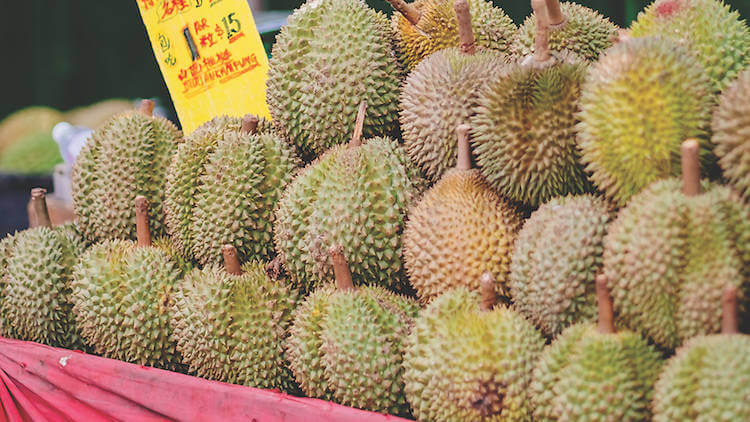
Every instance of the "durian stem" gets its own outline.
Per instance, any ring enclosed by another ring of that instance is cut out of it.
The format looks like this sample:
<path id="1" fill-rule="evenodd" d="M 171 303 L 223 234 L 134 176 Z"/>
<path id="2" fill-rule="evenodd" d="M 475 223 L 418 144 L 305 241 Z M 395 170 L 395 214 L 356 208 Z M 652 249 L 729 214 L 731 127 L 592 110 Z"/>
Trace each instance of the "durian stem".
<path id="1" fill-rule="evenodd" d="M 32 208 L 34 216 L 33 220 L 30 225 L 32 227 L 45 227 L 52 228 L 52 225 L 46 202 L 46 189 L 42 188 L 33 188 L 31 191 Z"/>
<path id="2" fill-rule="evenodd" d="M 237 256 L 237 252 L 234 246 L 227 244 L 222 247 L 222 253 L 224 262 L 224 266 L 227 273 L 233 275 L 242 275 L 242 270 Z"/>
<path id="3" fill-rule="evenodd" d="M 366 115 L 367 107 L 367 103 L 364 99 L 359 106 L 357 117 L 355 123 L 354 132 L 351 140 L 348 147 L 353 148 L 358 147 L 362 145 L 361 139 L 363 131 L 364 120 Z"/>
<path id="4" fill-rule="evenodd" d="M 562 26 L 566 23 L 566 16 L 562 13 L 561 6 L 559 0 L 546 0 L 546 7 L 548 18 L 548 24 L 553 28 L 558 28 Z"/>
<path id="5" fill-rule="evenodd" d="M 470 8 L 467 0 L 455 0 L 454 5 L 454 9 L 457 17 L 459 37 L 460 37 L 460 49 L 463 54 L 470 55 L 474 55 L 476 51 L 476 39 L 473 31 Z"/>
<path id="6" fill-rule="evenodd" d="M 251 114 L 248 114 L 243 117 L 241 125 L 241 132 L 244 134 L 256 134 L 259 123 L 259 118 Z"/>
<path id="7" fill-rule="evenodd" d="M 343 253 L 343 247 L 339 246 L 332 246 L 329 250 L 329 255 L 331 259 L 333 266 L 335 279 L 338 289 L 344 291 L 349 290 L 353 290 L 354 288 L 352 276 L 345 257 Z"/>
<path id="8" fill-rule="evenodd" d="M 605 334 L 611 334 L 615 333 L 614 321 L 613 304 L 608 285 L 608 280 L 606 276 L 601 274 L 596 277 L 596 290 L 598 305 L 598 332 Z"/>
<path id="9" fill-rule="evenodd" d="M 722 318 L 722 334 L 735 334 L 739 333 L 738 312 L 738 301 L 737 297 L 738 293 L 738 287 L 731 285 L 726 287 L 723 293 L 722 304 L 722 309 L 723 313 Z"/>
<path id="10" fill-rule="evenodd" d="M 482 274 L 480 281 L 480 290 L 481 298 L 480 309 L 483 311 L 491 311 L 494 306 L 497 302 L 497 295 L 495 285 L 495 279 L 491 272 L 486 272 Z"/>
<path id="11" fill-rule="evenodd" d="M 456 169 L 459 170 L 466 171 L 471 170 L 472 166 L 471 159 L 471 152 L 469 140 L 469 136 L 471 129 L 471 125 L 459 125 L 456 130 L 457 140 L 457 162 Z"/>
<path id="12" fill-rule="evenodd" d="M 148 214 L 149 204 L 147 198 L 139 195 L 135 199 L 136 219 L 137 243 L 139 247 L 147 247 L 151 246 L 151 235 L 149 227 L 149 218 Z"/>
<path id="13" fill-rule="evenodd" d="M 140 102 L 139 112 L 144 115 L 149 117 L 153 116 L 153 112 L 155 104 L 154 100 L 145 99 Z"/>
<path id="14" fill-rule="evenodd" d="M 403 0 L 387 0 L 390 5 L 397 11 L 407 19 L 412 25 L 417 26 L 421 18 L 421 12 L 412 4 L 407 3 Z"/>
<path id="15" fill-rule="evenodd" d="M 534 57 L 538 63 L 544 63 L 550 60 L 549 43 L 549 21 L 545 4 L 545 0 L 531 0 L 531 4 L 537 21 L 537 28 L 536 32 Z"/>
<path id="16" fill-rule="evenodd" d="M 682 166 L 683 194 L 687 196 L 696 196 L 701 193 L 700 176 L 700 170 L 699 151 L 700 147 L 698 141 L 694 139 L 687 139 L 682 145 L 681 150 Z"/>

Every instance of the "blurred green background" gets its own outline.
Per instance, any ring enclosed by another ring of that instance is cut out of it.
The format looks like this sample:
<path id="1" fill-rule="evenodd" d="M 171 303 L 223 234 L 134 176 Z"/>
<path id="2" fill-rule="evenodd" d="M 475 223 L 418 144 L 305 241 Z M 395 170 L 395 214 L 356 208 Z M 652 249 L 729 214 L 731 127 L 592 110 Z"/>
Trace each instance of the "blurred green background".
<path id="1" fill-rule="evenodd" d="M 2 86 L 2 100 L 0 104 L 0 118 L 20 108 L 30 105 L 47 105 L 62 110 L 93 103 L 104 98 L 160 97 L 168 104 L 168 93 L 156 63 L 134 0 L 103 1 L 99 0 L 58 1 L 42 0 L 28 0 L 23 2 L 13 2 L 13 10 L 5 9 L 1 35 L 5 46 L 4 65 L 0 67 Z M 581 0 L 580 3 L 599 10 L 620 25 L 626 25 L 650 1 L 642 0 Z M 496 1 L 518 24 L 530 13 L 529 2 L 525 0 Z M 256 7 L 266 9 L 291 10 L 302 2 L 289 0 L 253 1 Z M 740 11 L 746 20 L 750 15 L 750 0 L 728 0 L 729 4 Z M 390 12 L 390 7 L 382 0 L 367 0 L 373 7 Z M 274 39 L 270 36 L 265 39 L 270 43 Z"/>

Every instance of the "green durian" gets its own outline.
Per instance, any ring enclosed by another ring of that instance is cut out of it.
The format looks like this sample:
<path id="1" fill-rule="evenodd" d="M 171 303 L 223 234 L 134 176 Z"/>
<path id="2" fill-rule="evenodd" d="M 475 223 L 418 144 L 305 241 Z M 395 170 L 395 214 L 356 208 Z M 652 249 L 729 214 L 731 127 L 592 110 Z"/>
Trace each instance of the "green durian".
<path id="1" fill-rule="evenodd" d="M 114 117 L 93 133 L 83 148 L 74 165 L 72 177 L 74 210 L 79 224 L 87 239 L 93 242 L 106 239 L 135 239 L 135 214 L 132 204 L 136 196 L 145 195 L 152 202 L 150 210 L 151 231 L 157 237 L 167 234 L 162 206 L 165 190 L 167 168 L 174 152 L 182 141 L 182 133 L 167 119 L 152 116 L 153 102 L 144 101 L 139 112 L 127 112 Z"/>
<path id="2" fill-rule="evenodd" d="M 719 105 L 715 110 L 713 117 L 712 126 L 713 133 L 712 142 L 715 146 L 715 152 L 719 159 L 719 164 L 723 171 L 725 176 L 736 189 L 746 198 L 750 198 L 750 101 L 750 68 L 747 69 L 723 92 L 720 98 Z"/>
<path id="3" fill-rule="evenodd" d="M 334 245 L 343 245 L 356 285 L 377 284 L 393 289 L 403 289 L 405 285 L 401 255 L 401 234 L 405 225 L 406 213 L 423 187 L 424 181 L 412 167 L 404 150 L 394 141 L 388 138 L 373 138 L 359 146 L 359 138 L 355 136 L 350 145 L 336 146 L 303 170 L 286 189 L 279 202 L 274 229 L 274 240 L 281 262 L 294 283 L 305 291 L 310 291 L 332 276 L 327 250 Z M 362 106 L 360 116 L 365 112 Z"/>
<path id="4" fill-rule="evenodd" d="M 399 12 L 393 14 L 391 25 L 395 34 L 396 50 L 400 60 L 404 63 L 407 71 L 411 72 L 420 62 L 439 50 L 460 46 L 458 23 L 454 11 L 453 0 L 418 0 L 412 3 L 407 3 L 402 0 L 386 0 Z M 505 54 L 510 53 L 513 40 L 516 36 L 517 27 L 501 8 L 493 6 L 492 1 L 480 0 L 468 0 L 472 16 L 471 24 L 478 46 L 483 49 L 492 50 Z"/>
<path id="5" fill-rule="evenodd" d="M 531 420 L 531 412 L 529 389 L 533 367 L 544 346 L 544 339 L 534 327 L 516 312 L 503 306 L 490 310 L 492 299 L 486 297 L 487 287 L 491 290 L 495 282 L 485 275 L 483 282 L 483 308 L 478 307 L 479 295 L 464 288 L 449 290 L 436 299 L 421 312 L 408 339 L 404 360 L 405 391 L 415 417 L 421 421 L 514 421 Z"/>
<path id="6" fill-rule="evenodd" d="M 608 315 L 603 322 L 601 314 L 598 328 L 593 324 L 577 324 L 567 328 L 544 351 L 534 371 L 531 387 L 534 410 L 534 421 L 546 422 L 561 421 L 612 421 L 635 422 L 650 420 L 651 413 L 650 404 L 654 385 L 662 367 L 661 354 L 638 334 L 630 331 L 614 332 L 611 299 L 606 290 L 606 278 L 597 279 L 597 290 L 603 288 L 603 292 L 597 292 L 600 301 L 605 300 L 609 306 L 599 311 Z"/>
<path id="7" fill-rule="evenodd" d="M 266 275 L 265 264 L 260 261 L 253 261 L 245 264 L 239 274 L 231 273 L 215 264 L 189 272 L 179 284 L 175 293 L 171 315 L 171 323 L 177 343 L 177 349 L 191 372 L 201 377 L 259 388 L 278 389 L 288 392 L 298 391 L 292 375 L 286 364 L 283 347 L 292 319 L 292 312 L 298 300 L 297 292 L 287 286 L 284 280 L 272 280 Z M 226 253 L 233 257 L 234 265 L 239 266 L 236 250 L 231 246 Z M 233 268 L 228 263 L 227 269 Z"/>
<path id="8" fill-rule="evenodd" d="M 657 0 L 640 13 L 631 27 L 630 34 L 634 37 L 663 36 L 680 44 L 696 57 L 708 74 L 715 92 L 722 91 L 750 62 L 750 30 L 737 11 L 733 11 L 722 0 Z"/>
<path id="9" fill-rule="evenodd" d="M 591 69 L 582 88 L 577 139 L 587 171 L 591 172 L 591 179 L 599 189 L 620 206 L 625 205 L 630 198 L 655 181 L 680 174 L 680 145 L 687 137 L 701 140 L 703 161 L 706 166 L 713 161 L 707 134 L 714 100 L 706 73 L 689 52 L 673 41 L 653 37 L 634 39 L 619 43 L 605 53 Z"/>
<path id="10" fill-rule="evenodd" d="M 445 174 L 419 201 L 410 211 L 403 237 L 403 248 L 404 264 L 410 281 L 422 303 L 427 303 L 450 288 L 462 286 L 474 291 L 479 291 L 481 274 L 488 271 L 496 275 L 496 289 L 502 296 L 509 297 L 507 282 L 513 245 L 521 223 L 518 211 L 494 192 L 476 169 L 472 169 L 468 133 L 471 128 L 463 124 L 458 130 L 459 165 Z"/>
<path id="11" fill-rule="evenodd" d="M 64 120 L 64 115 L 57 110 L 52 108 L 41 106 L 32 106 L 17 111 L 7 116 L 0 121 L 0 156 L 6 148 L 21 140 L 33 135 L 37 135 L 43 133 L 50 134 L 53 127 L 58 123 Z"/>
<path id="12" fill-rule="evenodd" d="M 514 308 L 549 336 L 555 336 L 568 326 L 581 322 L 593 321 L 596 316 L 595 278 L 602 268 L 603 243 L 610 217 L 607 202 L 591 195 L 558 197 L 542 205 L 524 224 L 515 243 L 510 267 L 509 286 Z"/>
<path id="13" fill-rule="evenodd" d="M 176 343 L 170 319 L 175 290 L 187 268 L 182 266 L 180 261 L 174 259 L 174 249 L 157 245 L 168 244 L 168 240 L 157 240 L 151 245 L 147 218 L 138 218 L 139 230 L 138 243 L 127 240 L 107 240 L 90 247 L 81 257 L 74 269 L 72 288 L 73 311 L 82 335 L 95 352 L 106 357 L 143 365 L 173 370 L 182 369 L 181 358 L 176 349 Z M 139 216 L 148 216 L 147 207 L 140 206 L 137 211 Z M 145 199 L 139 196 L 138 201 Z"/>
<path id="14" fill-rule="evenodd" d="M 563 24 L 551 26 L 549 36 L 549 49 L 556 51 L 568 51 L 573 53 L 577 56 L 588 61 L 596 61 L 601 53 L 613 45 L 618 35 L 618 29 L 616 25 L 596 11 L 573 2 L 564 2 L 558 5 L 564 18 Z M 513 46 L 514 53 L 521 57 L 529 55 L 534 53 L 535 36 L 537 29 L 537 22 L 536 13 L 528 16 L 519 30 Z"/>
<path id="15" fill-rule="evenodd" d="M 540 31 L 539 38 L 545 48 L 509 67 L 504 75 L 489 84 L 479 97 L 476 113 L 472 118 L 472 143 L 478 166 L 490 185 L 506 198 L 534 208 L 556 196 L 589 192 L 592 188 L 581 164 L 575 140 L 575 125 L 579 122 L 576 116 L 581 89 L 587 70 L 587 64 L 566 52 L 549 55 L 546 32 Z"/>
<path id="16" fill-rule="evenodd" d="M 219 117 L 206 123 L 189 135 L 178 148 L 168 172 L 164 206 L 169 232 L 184 255 L 194 258 L 203 265 L 220 263 L 222 245 L 231 244 L 236 248 L 241 261 L 270 260 L 273 256 L 272 224 L 274 220 L 273 212 L 283 189 L 291 180 L 293 173 L 300 163 L 292 147 L 276 134 L 265 119 L 259 121 L 253 116 L 246 116 L 244 132 L 239 118 Z"/>
<path id="17" fill-rule="evenodd" d="M 363 131 L 366 137 L 394 135 L 398 128 L 398 100 L 402 71 L 391 46 L 392 33 L 386 16 L 369 8 L 363 0 L 310 0 L 293 13 L 286 26 L 282 28 L 273 48 L 267 84 L 267 100 L 271 115 L 282 134 L 300 149 L 305 158 L 317 157 L 331 147 L 346 142 L 354 131 L 354 121 L 360 101 L 366 101 L 370 111 L 364 123 Z"/>
<path id="18" fill-rule="evenodd" d="M 52 137 L 50 133 L 40 132 L 21 139 L 5 148 L 0 154 L 0 171 L 12 173 L 31 174 L 52 174 L 56 165 L 63 162 L 58 145 Z"/>
<path id="19" fill-rule="evenodd" d="M 747 324 L 750 301 L 750 206 L 741 202 L 727 187 L 706 183 L 701 184 L 704 193 L 692 196 L 683 193 L 679 179 L 669 179 L 657 182 L 632 199 L 628 206 L 622 209 L 610 227 L 604 243 L 604 273 L 610 281 L 617 315 L 622 323 L 650 338 L 658 345 L 667 349 L 675 349 L 691 337 L 719 332 L 721 318 L 721 288 L 730 284 L 739 287 L 740 312 Z M 698 143 L 685 143 L 697 149 Z M 685 192 L 692 185 L 685 182 Z M 699 192 L 699 185 L 690 189 Z"/>
<path id="20" fill-rule="evenodd" d="M 449 48 L 435 52 L 419 63 L 406 79 L 400 99 L 400 119 L 405 148 L 412 162 L 419 166 L 426 176 L 433 181 L 439 180 L 445 172 L 456 165 L 456 145 L 455 130 L 459 125 L 467 123 L 477 104 L 477 96 L 487 84 L 500 76 L 505 67 L 506 55 L 492 50 L 477 50 L 474 36 L 470 23 L 471 16 L 466 16 L 458 21 L 468 23 L 458 29 L 469 41 L 463 44 L 462 48 Z M 457 13 L 468 14 L 467 1 L 455 1 Z"/>
<path id="21" fill-rule="evenodd" d="M 4 297 L 4 290 L 6 273 L 8 261 L 12 255 L 15 245 L 17 233 L 6 235 L 0 242 L 0 336 L 14 339 L 15 335 L 13 332 L 12 327 L 8 322 L 5 316 Z"/>

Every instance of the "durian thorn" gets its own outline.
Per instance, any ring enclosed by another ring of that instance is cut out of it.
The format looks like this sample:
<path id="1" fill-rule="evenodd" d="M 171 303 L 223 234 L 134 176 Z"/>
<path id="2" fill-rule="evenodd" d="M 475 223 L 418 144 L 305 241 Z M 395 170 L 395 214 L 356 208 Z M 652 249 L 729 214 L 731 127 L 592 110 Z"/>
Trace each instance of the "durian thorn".
<path id="1" fill-rule="evenodd" d="M 344 291 L 349 290 L 353 290 L 354 288 L 352 276 L 343 252 L 343 247 L 339 245 L 334 245 L 328 251 L 332 262 L 336 284 L 338 289 Z"/>
<path id="2" fill-rule="evenodd" d="M 598 306 L 598 332 L 605 334 L 611 334 L 615 333 L 614 321 L 613 304 L 608 285 L 608 279 L 605 275 L 601 274 L 596 277 L 596 290 Z"/>
<path id="3" fill-rule="evenodd" d="M 137 243 L 139 247 L 147 247 L 151 246 L 151 235 L 149 227 L 149 218 L 148 214 L 149 206 L 149 202 L 145 196 L 140 195 L 135 198 L 136 222 Z"/>
<path id="4" fill-rule="evenodd" d="M 456 130 L 457 140 L 457 162 L 456 169 L 459 170 L 466 171 L 471 170 L 472 166 L 471 157 L 471 150 L 469 140 L 469 136 L 472 126 L 465 124 L 458 126 Z"/>
<path id="5" fill-rule="evenodd" d="M 695 139 L 689 139 L 682 143 L 681 150 L 682 168 L 683 194 L 687 196 L 696 196 L 701 193 L 700 176 L 700 164 L 699 155 L 700 147 L 699 142 Z"/>
<path id="6" fill-rule="evenodd" d="M 463 54 L 470 55 L 474 55 L 476 51 L 476 39 L 473 31 L 470 8 L 467 0 L 455 0 L 454 5 L 454 9 L 457 17 L 459 37 L 460 37 L 460 49 Z"/>
<path id="7" fill-rule="evenodd" d="M 537 21 L 537 27 L 535 41 L 535 48 L 534 57 L 538 63 L 544 63 L 550 60 L 549 43 L 549 21 L 548 12 L 546 7 L 545 0 L 531 0 L 531 5 Z"/>
<path id="8" fill-rule="evenodd" d="M 259 123 L 259 118 L 251 114 L 247 114 L 242 118 L 241 129 L 242 134 L 256 134 Z"/>
<path id="9" fill-rule="evenodd" d="M 486 272 L 482 274 L 480 281 L 480 290 L 481 298 L 480 309 L 483 311 L 491 311 L 497 302 L 497 294 L 495 286 L 496 282 L 494 277 L 491 272 Z"/>
<path id="10" fill-rule="evenodd" d="M 144 115 L 148 117 L 152 117 L 155 104 L 156 103 L 152 100 L 148 99 L 145 99 L 140 102 L 139 112 Z"/>
<path id="11" fill-rule="evenodd" d="M 723 290 L 722 305 L 722 325 L 721 332 L 724 334 L 739 334 L 738 313 L 738 288 L 734 285 L 729 285 Z"/>
<path id="12" fill-rule="evenodd" d="M 224 264 L 225 269 L 228 274 L 235 275 L 242 275 L 242 270 L 237 256 L 237 252 L 235 247 L 229 244 L 225 244 L 227 245 L 222 246 L 222 252 Z"/>
<path id="13" fill-rule="evenodd" d="M 417 26 L 421 18 L 421 11 L 412 4 L 407 3 L 403 0 L 386 0 L 392 7 L 409 21 L 413 26 Z"/>
<path id="14" fill-rule="evenodd" d="M 364 100 L 360 102 L 357 117 L 355 123 L 354 132 L 348 147 L 353 148 L 358 147 L 362 145 L 361 139 L 363 131 L 364 122 L 366 114 L 367 108 L 367 102 Z"/>
<path id="15" fill-rule="evenodd" d="M 558 29 L 562 27 L 566 24 L 567 20 L 566 16 L 563 14 L 559 0 L 546 0 L 546 7 L 548 18 L 548 24 L 550 29 L 554 30 Z"/>
<path id="16" fill-rule="evenodd" d="M 52 224 L 50 218 L 46 201 L 46 189 L 42 188 L 33 188 L 31 191 L 31 197 L 33 217 L 30 226 L 33 227 L 45 227 L 52 228 Z"/>

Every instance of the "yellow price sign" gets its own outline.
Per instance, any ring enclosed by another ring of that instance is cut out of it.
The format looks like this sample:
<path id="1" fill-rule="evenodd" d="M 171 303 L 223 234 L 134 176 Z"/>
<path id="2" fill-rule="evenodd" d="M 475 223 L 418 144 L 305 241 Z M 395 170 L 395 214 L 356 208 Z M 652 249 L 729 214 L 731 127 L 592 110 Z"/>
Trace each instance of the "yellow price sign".
<path id="1" fill-rule="evenodd" d="M 268 60 L 250 9 L 246 0 L 136 0 L 156 57 L 170 93 L 184 131 L 187 135 L 200 125 L 218 115 L 241 116 L 248 113 L 270 118 L 265 98 L 265 87 L 268 70 Z"/>

